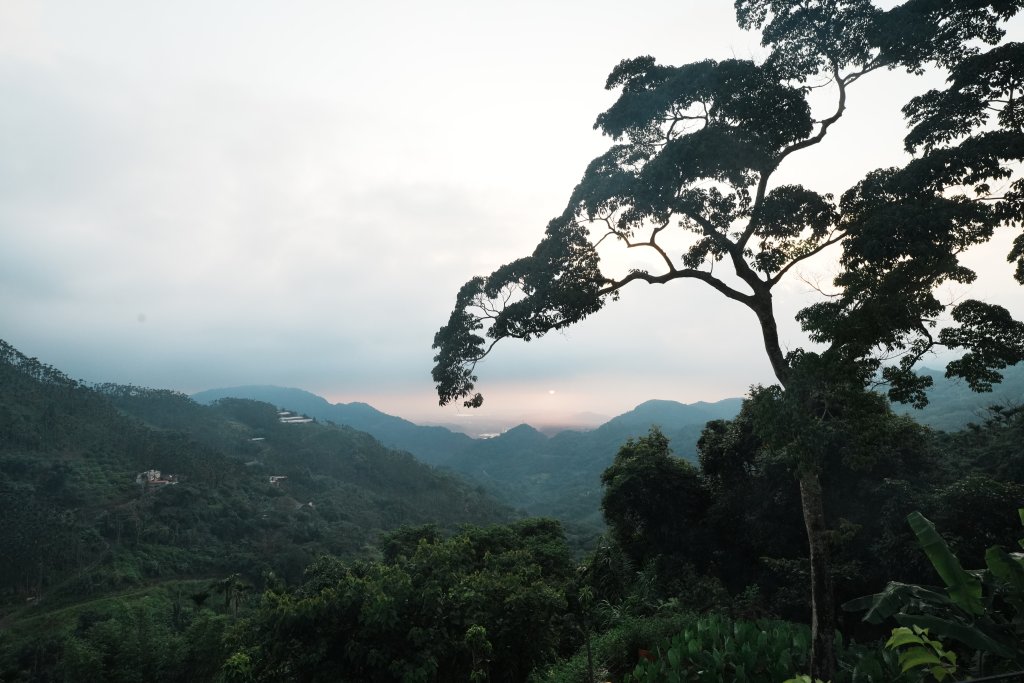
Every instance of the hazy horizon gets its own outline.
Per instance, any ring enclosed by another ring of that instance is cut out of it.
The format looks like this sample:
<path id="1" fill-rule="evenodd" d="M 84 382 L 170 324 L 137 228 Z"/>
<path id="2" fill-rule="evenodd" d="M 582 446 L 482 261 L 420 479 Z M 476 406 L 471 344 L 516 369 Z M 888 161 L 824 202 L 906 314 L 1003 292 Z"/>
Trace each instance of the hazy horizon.
<path id="1" fill-rule="evenodd" d="M 602 89 L 608 72 L 622 59 L 649 53 L 666 64 L 763 55 L 757 36 L 736 29 L 732 1 L 642 0 L 625 11 L 620 3 L 571 1 L 493 6 L 461 0 L 350 5 L 312 0 L 294 3 L 251 2 L 239 8 L 195 2 L 155 5 L 113 0 L 99 4 L 10 2 L 0 7 L 0 229 L 0 338 L 75 377 L 184 391 L 253 384 L 300 387 L 336 402 L 358 401 L 421 423 L 567 421 L 582 413 L 613 417 L 655 397 L 688 403 L 742 396 L 750 385 L 774 382 L 752 313 L 695 283 L 631 288 L 599 314 L 568 330 L 528 343 L 504 343 L 477 370 L 487 402 L 472 418 L 460 406 L 438 407 L 430 377 L 432 336 L 446 320 L 462 283 L 532 251 L 550 217 L 559 214 L 588 162 L 610 144 L 591 125 L 617 94 Z M 918 79 L 887 71 L 862 79 L 851 89 L 847 114 L 821 146 L 783 165 L 774 182 L 805 182 L 818 191 L 841 192 L 871 169 L 904 160 L 900 107 L 908 97 L 942 81 L 939 73 Z M 777 289 L 780 331 L 787 350 L 807 344 L 792 315 L 832 279 L 828 258 L 813 262 Z M 1024 303 L 1005 258 L 1009 239 L 1001 239 L 970 256 L 983 271 L 973 294 L 1002 304 L 1022 319 Z M 966 290 L 951 287 L 942 297 L 958 299 Z M 1010 39 L 1024 33 L 1015 19 Z"/>

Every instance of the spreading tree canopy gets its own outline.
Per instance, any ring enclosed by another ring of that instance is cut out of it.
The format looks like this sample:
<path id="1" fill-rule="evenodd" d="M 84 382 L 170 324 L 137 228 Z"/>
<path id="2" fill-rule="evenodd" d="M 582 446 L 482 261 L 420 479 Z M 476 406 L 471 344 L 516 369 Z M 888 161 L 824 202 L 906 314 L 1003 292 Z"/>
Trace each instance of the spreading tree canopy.
<path id="1" fill-rule="evenodd" d="M 959 260 L 965 249 L 990 239 L 998 228 L 1018 229 L 1024 191 L 1018 164 L 1024 156 L 1024 110 L 1019 98 L 1024 76 L 1024 44 L 1004 43 L 1001 23 L 1019 11 L 1020 0 L 912 0 L 884 12 L 866 0 L 835 1 L 737 0 L 736 13 L 741 27 L 761 30 L 768 57 L 761 63 L 735 59 L 666 66 L 647 56 L 624 60 L 609 75 L 606 87 L 621 92 L 617 100 L 594 124 L 615 143 L 591 162 L 562 214 L 552 219 L 534 253 L 467 282 L 459 292 L 451 318 L 436 334 L 434 375 L 442 405 L 463 398 L 468 406 L 481 406 L 475 367 L 501 338 L 528 340 L 571 325 L 600 310 L 630 283 L 698 280 L 755 313 L 775 375 L 785 386 L 791 367 L 779 343 L 772 298 L 773 288 L 798 265 L 837 243 L 841 252 L 836 294 L 799 312 L 802 328 L 836 361 L 856 362 L 866 379 L 895 355 L 901 360 L 883 367 L 892 399 L 922 403 L 930 379 L 913 374 L 915 361 L 940 346 L 965 352 L 947 370 L 982 391 L 1000 378 L 998 370 L 1023 358 L 1024 327 L 999 306 L 968 299 L 951 308 L 936 297 L 935 289 L 945 282 L 971 283 L 976 274 Z M 949 70 L 948 86 L 914 98 L 903 109 L 911 128 L 904 142 L 914 157 L 906 166 L 875 169 L 837 198 L 803 185 L 772 183 L 773 176 L 787 158 L 822 142 L 844 114 L 854 83 L 883 68 L 919 73 L 932 64 Z M 607 239 L 654 255 L 662 267 L 613 275 L 603 272 L 597 248 Z M 836 97 L 824 117 L 811 108 L 810 94 L 828 80 Z M 1024 284 L 1024 235 L 1019 235 L 1008 258 L 1017 264 L 1016 278 Z M 661 246 L 681 234 L 689 237 L 684 250 Z M 954 324 L 940 329 L 937 322 L 947 312 Z"/>
<path id="2" fill-rule="evenodd" d="M 768 359 L 779 382 L 782 412 L 799 433 L 807 427 L 791 417 L 800 412 L 826 419 L 882 373 L 891 399 L 923 405 L 931 379 L 913 371 L 922 356 L 942 347 L 959 353 L 945 371 L 984 392 L 1001 378 L 999 370 L 1024 359 L 1024 326 L 998 305 L 967 298 L 951 306 L 935 294 L 943 283 L 972 284 L 977 275 L 960 260 L 966 250 L 991 239 L 997 230 L 1020 230 L 1024 198 L 1024 108 L 1024 45 L 1005 42 L 1003 23 L 1021 10 L 1024 0 L 909 0 L 886 10 L 867 0 L 735 0 L 737 21 L 743 29 L 760 30 L 767 57 L 761 62 L 733 59 L 667 66 L 648 56 L 624 60 L 610 72 L 606 86 L 620 95 L 594 124 L 615 142 L 589 164 L 562 214 L 552 219 L 535 251 L 461 287 L 450 320 L 436 333 L 434 378 L 442 405 L 460 399 L 470 408 L 483 404 L 474 369 L 500 339 L 532 339 L 573 324 L 600 310 L 632 282 L 662 284 L 695 279 L 748 308 L 758 321 Z M 908 164 L 873 170 L 839 196 L 773 180 L 783 163 L 831 136 L 859 82 L 880 70 L 901 70 L 917 75 L 935 66 L 948 72 L 947 85 L 906 102 Z M 831 605 L 824 510 L 813 439 L 796 436 L 787 445 L 798 455 L 802 504 L 810 548 L 815 649 L 813 676 L 830 679 Z M 772 290 L 799 265 L 834 246 L 839 254 L 835 291 L 797 313 L 816 350 L 782 352 Z M 658 267 L 615 274 L 604 272 L 597 248 L 607 240 L 651 254 Z M 1017 235 L 1007 257 L 1024 285 L 1024 235 Z M 812 106 L 812 94 L 827 85 L 835 97 L 824 114 Z"/>

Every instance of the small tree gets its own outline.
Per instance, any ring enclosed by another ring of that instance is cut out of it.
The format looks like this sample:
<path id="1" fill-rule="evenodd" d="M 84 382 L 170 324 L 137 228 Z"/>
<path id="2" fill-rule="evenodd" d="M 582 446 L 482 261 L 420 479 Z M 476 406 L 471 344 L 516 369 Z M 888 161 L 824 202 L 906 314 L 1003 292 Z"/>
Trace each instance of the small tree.
<path id="1" fill-rule="evenodd" d="M 672 455 L 667 437 L 657 428 L 652 428 L 648 435 L 628 440 L 619 450 L 613 462 L 603 473 L 601 479 L 604 489 L 601 506 L 611 535 L 634 564 L 640 566 L 660 555 L 671 554 L 695 564 L 703 560 L 707 550 L 699 540 L 699 522 L 706 515 L 710 502 L 697 469 L 684 460 Z"/>
<path id="2" fill-rule="evenodd" d="M 881 371 L 892 399 L 923 406 L 931 379 L 914 374 L 914 363 L 938 346 L 964 351 L 946 370 L 982 392 L 1000 379 L 999 370 L 1024 358 L 1024 327 L 999 306 L 966 299 L 949 310 L 955 325 L 939 330 L 936 322 L 948 307 L 934 295 L 943 282 L 971 283 L 976 275 L 958 261 L 965 249 L 990 239 L 998 227 L 1018 225 L 1024 200 L 1024 182 L 1015 176 L 1016 163 L 1024 159 L 1023 46 L 1003 41 L 1001 23 L 1019 12 L 1023 0 L 911 0 L 885 11 L 866 0 L 735 0 L 740 27 L 760 30 L 768 55 L 763 63 L 734 59 L 665 67 L 649 56 L 625 60 L 612 71 L 606 87 L 622 91 L 618 99 L 595 124 L 616 143 L 591 162 L 562 214 L 551 221 L 535 251 L 461 287 L 450 320 L 436 333 L 434 378 L 442 405 L 463 398 L 467 407 L 482 405 L 474 369 L 499 340 L 510 337 L 526 340 L 569 326 L 600 310 L 630 283 L 664 284 L 676 280 L 698 280 L 750 310 L 758 321 L 766 353 L 780 386 L 779 409 L 796 431 L 776 436 L 795 456 L 810 551 L 812 583 L 813 676 L 829 680 L 834 667 L 831 647 L 834 616 L 829 580 L 825 514 L 818 464 L 827 454 L 801 432 L 826 421 Z M 838 198 L 802 186 L 773 183 L 774 173 L 790 158 L 822 142 L 844 114 L 853 84 L 884 68 L 919 74 L 932 65 L 949 70 L 949 87 L 912 99 L 903 110 L 912 126 L 905 147 L 916 155 L 905 167 L 874 170 Z M 841 249 L 836 294 L 799 312 L 798 319 L 820 351 L 782 352 L 772 291 L 793 268 L 834 245 Z M 601 270 L 598 247 L 605 240 L 651 254 L 660 269 L 607 274 Z M 829 112 L 815 113 L 808 95 L 826 82 L 835 98 Z M 1007 258 L 1017 263 L 1016 278 L 1024 284 L 1024 236 L 1019 236 Z M 682 254 L 664 245 L 672 234 L 689 239 Z M 712 269 L 724 262 L 730 275 Z"/>

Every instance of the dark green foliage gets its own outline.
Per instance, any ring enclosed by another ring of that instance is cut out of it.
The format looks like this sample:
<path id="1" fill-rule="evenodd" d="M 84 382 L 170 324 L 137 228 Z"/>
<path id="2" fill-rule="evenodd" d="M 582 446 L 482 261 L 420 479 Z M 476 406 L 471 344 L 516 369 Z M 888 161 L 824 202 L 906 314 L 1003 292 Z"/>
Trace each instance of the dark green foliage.
<path id="1" fill-rule="evenodd" d="M 476 378 L 473 374 L 476 360 L 486 354 L 490 345 L 478 333 L 483 327 L 477 315 L 466 310 L 482 307 L 485 312 L 493 299 L 502 299 L 506 306 L 485 334 L 495 340 L 504 337 L 514 337 L 528 341 L 553 329 L 559 329 L 579 321 L 600 309 L 602 302 L 599 289 L 602 282 L 596 250 L 588 241 L 586 231 L 566 221 L 564 217 L 551 221 L 545 235 L 532 254 L 499 268 L 487 279 L 475 278 L 464 285 L 458 294 L 456 306 L 448 323 L 435 334 L 434 347 L 440 349 L 433 372 L 434 381 L 446 389 L 441 397 L 442 404 L 467 396 L 472 392 Z M 464 402 L 467 407 L 480 407 L 483 398 L 477 394 Z M 509 296 L 518 290 L 527 293 L 527 298 L 512 300 Z"/>
<path id="2" fill-rule="evenodd" d="M 606 676 L 605 680 L 619 680 L 633 670 L 637 663 L 639 650 L 646 649 L 678 632 L 693 622 L 695 618 L 691 613 L 666 613 L 643 618 L 626 617 L 611 628 L 593 638 L 591 643 L 595 672 Z M 588 679 L 586 654 L 582 651 L 542 673 L 538 672 L 533 679 L 539 683 L 593 683 L 593 679 Z"/>
<path id="3" fill-rule="evenodd" d="M 930 149 L 965 137 L 994 118 L 1001 129 L 1019 130 L 1022 126 L 1020 102 L 1009 97 L 1021 80 L 1024 46 L 1018 43 L 1008 43 L 962 61 L 954 67 L 949 76 L 950 87 L 945 90 L 932 90 L 911 100 L 903 109 L 913 127 L 906 139 L 907 151 L 914 151 L 920 146 Z M 1008 100 L 1009 104 L 997 111 L 990 106 L 994 100 Z"/>
<path id="4" fill-rule="evenodd" d="M 648 435 L 635 440 L 630 439 L 622 446 L 613 463 L 601 474 L 604 491 L 601 507 L 613 538 L 636 566 L 641 566 L 660 555 L 671 555 L 681 561 L 704 566 L 707 558 L 707 545 L 701 525 L 711 502 L 697 471 L 691 464 L 671 454 L 668 439 L 655 427 Z"/>
<path id="5" fill-rule="evenodd" d="M 943 435 L 942 448 L 963 467 L 980 471 L 1000 479 L 1024 483 L 1024 406 L 1018 405 L 1012 408 L 996 407 L 990 411 L 987 419 L 970 424 L 966 429 L 958 433 Z"/>
<path id="6" fill-rule="evenodd" d="M 929 514 L 942 528 L 944 536 L 962 557 L 982 557 L 986 549 L 995 544 L 1005 543 L 1019 531 L 1019 525 L 1010 513 L 1024 502 L 1024 481 L 1001 481 L 979 473 L 970 473 L 959 480 L 951 482 L 935 490 L 930 497 Z"/>
<path id="7" fill-rule="evenodd" d="M 735 420 L 709 422 L 699 442 L 700 469 L 682 477 L 666 476 L 661 469 L 674 463 L 663 437 L 656 433 L 624 447 L 619 460 L 606 474 L 606 495 L 628 490 L 616 507 L 606 508 L 612 539 L 601 543 L 588 561 L 588 580 L 605 613 L 651 614 L 663 603 L 674 599 L 695 608 L 730 607 L 737 614 L 773 614 L 795 619 L 806 618 L 806 534 L 799 511 L 799 491 L 792 471 L 799 452 L 788 439 L 820 440 L 829 457 L 822 462 L 821 478 L 830 492 L 826 508 L 835 530 L 828 535 L 834 561 L 833 578 L 840 600 L 875 590 L 887 580 L 920 581 L 926 578 L 929 564 L 912 548 L 910 532 L 899 521 L 917 506 L 947 527 L 955 547 L 979 554 L 989 545 L 1014 539 L 1017 531 L 1006 513 L 1024 501 L 1024 480 L 993 478 L 1022 457 L 1018 442 L 998 440 L 1013 433 L 999 423 L 955 436 L 935 436 L 906 417 L 893 414 L 879 395 L 863 396 L 860 405 L 841 400 L 843 413 L 820 427 L 806 422 L 801 412 L 786 413 L 796 422 L 789 426 L 779 417 L 771 429 L 757 429 L 757 421 L 779 413 L 780 393 L 756 389 Z M 991 439 L 1006 445 L 996 452 L 985 450 Z M 752 586 L 758 587 L 755 600 L 740 598 Z M 833 397 L 823 394 L 819 399 L 823 411 Z M 701 501 L 700 505 L 688 508 L 687 501 Z"/>
<path id="8" fill-rule="evenodd" d="M 226 655 L 224 636 L 230 618 L 207 610 L 184 610 L 181 603 L 183 593 L 202 584 L 194 583 L 169 583 L 133 594 L 88 601 L 62 611 L 21 620 L 0 639 L 0 678 L 6 681 L 107 681 L 118 683 L 147 683 L 151 681 L 214 680 Z"/>
<path id="9" fill-rule="evenodd" d="M 962 358 L 949 364 L 946 376 L 965 378 L 974 391 L 991 391 L 993 383 L 998 383 L 1004 378 L 1000 370 L 1024 360 L 1024 323 L 1013 320 L 1006 308 L 969 300 L 956 305 L 951 311 L 954 321 L 961 323 L 961 327 L 942 330 L 940 341 L 949 348 L 967 348 L 972 350 L 964 354 Z"/>
<path id="10" fill-rule="evenodd" d="M 268 576 L 297 583 L 313 557 L 327 552 L 349 557 L 363 553 L 380 532 L 406 524 L 435 523 L 448 530 L 466 522 L 496 522 L 511 515 L 469 485 L 416 461 L 412 456 L 384 448 L 370 436 L 351 429 L 314 424 L 282 424 L 273 405 L 229 399 L 208 408 L 174 392 L 105 385 L 97 389 L 86 387 L 0 343 L 0 415 L 6 420 L 0 428 L 0 536 L 0 612 L 6 626 L 20 633 L 23 625 L 52 615 L 55 630 L 63 628 L 62 608 L 180 579 L 202 578 L 204 584 L 175 600 L 171 626 L 142 627 L 130 599 L 96 632 L 58 635 L 32 643 L 0 643 L 0 657 L 12 676 L 46 680 L 61 662 L 78 662 L 86 673 L 99 666 L 103 676 L 84 675 L 77 680 L 136 680 L 112 673 L 108 659 L 139 656 L 135 650 L 110 650 L 115 646 L 154 651 L 151 670 L 140 669 L 142 680 L 179 680 L 186 675 L 168 664 L 163 649 L 187 651 L 184 617 L 200 619 L 211 607 L 225 614 L 239 613 Z M 136 484 L 138 473 L 152 469 L 177 477 L 177 483 Z M 156 633 L 159 645 L 128 638 Z M 270 475 L 288 477 L 273 486 Z"/>
<path id="11" fill-rule="evenodd" d="M 963 654 L 975 653 L 973 673 L 977 675 L 1024 667 L 1024 649 L 1021 644 L 1024 633 L 1024 565 L 1019 554 L 1010 554 L 1001 546 L 991 546 L 984 554 L 986 569 L 977 571 L 965 571 L 933 524 L 917 511 L 906 518 L 920 546 L 944 584 L 944 589 L 893 582 L 881 593 L 851 601 L 843 607 L 851 611 L 868 610 L 863 619 L 876 624 L 891 618 L 901 625 L 928 629 L 932 636 L 951 640 L 968 649 Z M 1018 517 L 1024 522 L 1024 509 Z M 960 662 L 970 661 L 961 655 Z"/>
<path id="12" fill-rule="evenodd" d="M 392 531 L 382 534 L 377 544 L 381 551 L 386 562 L 393 562 L 401 558 L 407 558 L 413 555 L 421 542 L 430 544 L 438 542 L 443 537 L 435 524 L 428 524 L 419 526 L 404 526 Z"/>
<path id="13" fill-rule="evenodd" d="M 872 24 L 882 13 L 866 0 L 837 3 L 818 3 L 801 5 L 775 0 L 738 0 L 735 4 L 738 23 L 743 28 L 760 28 L 762 32 L 762 44 L 774 48 L 767 62 L 773 71 L 787 78 L 802 82 L 812 75 L 834 69 L 864 68 L 870 64 L 875 56 L 875 47 L 868 32 Z"/>
<path id="14" fill-rule="evenodd" d="M 597 118 L 595 127 L 616 140 L 628 140 L 630 144 L 613 147 L 611 154 L 594 161 L 587 171 L 594 179 L 580 184 L 569 203 L 593 218 L 619 206 L 627 196 L 635 203 L 618 224 L 627 233 L 631 224 L 651 216 L 666 217 L 692 203 L 694 208 L 706 208 L 718 197 L 711 193 L 694 192 L 690 198 L 671 200 L 677 188 L 700 178 L 712 178 L 743 186 L 749 179 L 748 172 L 768 170 L 777 151 L 811 133 L 812 125 L 810 109 L 799 90 L 779 82 L 772 71 L 743 60 L 705 61 L 678 67 L 657 65 L 651 56 L 622 61 L 610 74 L 605 88 L 622 90 L 618 101 Z M 703 127 L 690 135 L 680 136 L 661 146 L 665 113 L 687 111 L 696 105 L 704 107 Z M 611 166 L 615 182 L 602 177 Z M 746 93 L 742 98 L 733 97 L 736 92 Z"/>
<path id="15" fill-rule="evenodd" d="M 808 668 L 807 656 L 811 635 L 806 625 L 774 620 L 733 620 L 713 614 L 690 620 L 685 628 L 650 647 L 648 657 L 641 659 L 635 669 L 624 678 L 625 683 L 667 683 L 688 681 L 714 683 L 733 680 L 737 683 L 793 683 L 792 675 Z M 891 653 L 849 644 L 845 647 L 838 637 L 839 668 L 835 683 L 909 683 L 922 680 L 918 672 L 902 673 L 896 656 Z"/>
<path id="16" fill-rule="evenodd" d="M 671 638 L 651 648 L 651 660 L 642 660 L 632 673 L 625 678 L 626 683 L 655 683 L 675 681 L 735 681 L 739 683 L 777 683 L 796 672 L 806 670 L 811 633 L 807 627 L 784 622 L 733 622 L 715 615 L 710 615 L 699 619 Z"/>
<path id="17" fill-rule="evenodd" d="M 243 628 L 239 650 L 251 658 L 255 680 L 282 681 L 400 681 L 469 680 L 486 672 L 491 681 L 524 681 L 533 668 L 551 663 L 568 634 L 562 616 L 566 608 L 565 589 L 573 573 L 559 524 L 548 520 L 527 520 L 511 526 L 467 529 L 447 539 L 411 530 L 401 536 L 421 538 L 413 550 L 387 561 L 347 564 L 323 557 L 308 570 L 304 583 L 289 593 L 267 592 L 260 607 Z"/>
<path id="18" fill-rule="evenodd" d="M 847 595 L 886 576 L 885 572 L 900 567 L 899 559 L 870 547 L 887 519 L 898 519 L 912 489 L 920 496 L 934 484 L 924 475 L 938 465 L 927 432 L 907 418 L 891 414 L 881 397 L 869 395 L 858 409 L 844 402 L 844 414 L 821 424 L 807 423 L 801 412 L 785 413 L 797 421 L 789 426 L 780 418 L 779 393 L 756 390 L 735 421 L 710 423 L 700 442 L 702 473 L 714 499 L 705 521 L 711 538 L 731 540 L 711 550 L 715 571 L 735 591 L 755 582 L 783 613 L 796 616 L 791 610 L 802 601 L 786 606 L 791 597 L 800 596 L 799 583 L 806 538 L 799 512 L 798 493 L 792 470 L 807 442 L 815 439 L 829 456 L 821 465 L 822 481 L 830 492 L 826 507 L 836 529 L 831 538 L 838 591 Z M 767 415 L 777 416 L 773 429 L 757 429 L 756 424 Z M 822 395 L 823 408 L 830 398 Z"/>

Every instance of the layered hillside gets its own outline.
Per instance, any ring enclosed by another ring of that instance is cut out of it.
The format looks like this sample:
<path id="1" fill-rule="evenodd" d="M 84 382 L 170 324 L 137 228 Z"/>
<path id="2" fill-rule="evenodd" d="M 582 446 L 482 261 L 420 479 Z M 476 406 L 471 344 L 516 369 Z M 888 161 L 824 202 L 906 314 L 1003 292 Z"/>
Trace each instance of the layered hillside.
<path id="1" fill-rule="evenodd" d="M 600 474 L 612 461 L 617 450 L 627 439 L 642 436 L 656 424 L 671 438 L 676 454 L 694 460 L 699 433 L 708 420 L 732 418 L 739 410 L 741 399 L 686 404 L 661 400 L 650 400 L 590 431 L 564 431 L 550 437 L 528 425 L 520 425 L 490 439 L 473 439 L 440 427 L 425 427 L 381 412 L 363 403 L 331 404 L 321 397 L 301 390 L 267 386 L 248 386 L 211 390 L 193 395 L 200 402 L 217 401 L 229 396 L 263 400 L 285 409 L 365 430 L 384 443 L 407 450 L 421 460 L 436 464 L 476 481 L 504 502 L 531 514 L 554 516 L 571 524 L 584 544 L 603 529 L 600 511 Z"/>
<path id="2" fill-rule="evenodd" d="M 213 389 L 193 394 L 192 398 L 199 403 L 210 404 L 224 398 L 244 398 L 265 402 L 314 417 L 319 420 L 346 425 L 371 434 L 387 447 L 408 451 L 424 462 L 431 464 L 442 464 L 456 454 L 473 447 L 475 440 L 464 434 L 452 431 L 442 427 L 417 425 L 400 417 L 388 415 L 365 403 L 356 402 L 332 404 L 320 396 L 300 389 L 261 385 L 250 385 L 237 387 Z"/>
<path id="3" fill-rule="evenodd" d="M 407 451 L 423 461 L 452 470 L 477 482 L 505 503 L 533 514 L 554 516 L 570 524 L 584 541 L 599 532 L 603 525 L 600 512 L 600 473 L 611 463 L 619 447 L 628 439 L 642 436 L 655 424 L 669 437 L 675 454 L 693 460 L 696 456 L 696 443 L 704 426 L 709 420 L 733 418 L 739 411 L 741 398 L 688 404 L 652 399 L 590 431 L 565 431 L 550 437 L 528 425 L 519 425 L 491 439 L 474 439 L 441 427 L 420 426 L 396 416 L 387 415 L 364 403 L 334 404 L 306 391 L 269 386 L 247 386 L 205 391 L 192 397 L 201 402 L 211 402 L 228 396 L 257 399 L 284 408 L 366 431 L 385 444 Z M 1010 367 L 1005 372 L 1005 381 L 988 394 L 976 394 L 959 382 L 946 380 L 939 371 L 922 370 L 934 377 L 934 386 L 929 392 L 930 404 L 922 410 L 896 405 L 894 409 L 908 414 L 924 425 L 951 432 L 987 420 L 989 404 L 1012 406 L 1024 403 L 1024 367 Z"/>
<path id="4" fill-rule="evenodd" d="M 0 341 L 0 542 L 6 560 L 0 564 L 0 598 L 65 601 L 171 578 L 221 576 L 236 572 L 255 580 L 268 573 L 296 582 L 306 564 L 319 553 L 356 556 L 382 531 L 406 524 L 436 523 L 443 527 L 507 520 L 511 514 L 481 491 L 399 452 L 384 447 L 371 436 L 348 427 L 285 420 L 272 405 L 245 400 L 225 400 L 206 407 L 174 392 L 108 385 L 92 389 Z"/>

